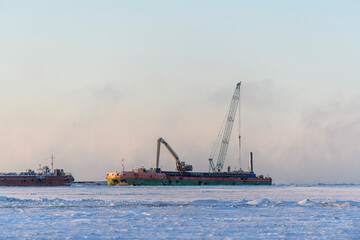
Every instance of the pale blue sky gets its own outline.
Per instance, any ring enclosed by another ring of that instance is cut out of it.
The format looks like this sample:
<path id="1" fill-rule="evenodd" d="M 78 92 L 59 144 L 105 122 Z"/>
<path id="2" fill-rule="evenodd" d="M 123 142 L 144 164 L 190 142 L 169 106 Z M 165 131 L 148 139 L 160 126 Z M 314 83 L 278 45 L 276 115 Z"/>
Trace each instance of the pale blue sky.
<path id="1" fill-rule="evenodd" d="M 58 166 L 73 172 L 77 179 L 104 180 L 107 171 L 121 170 L 120 159 L 125 158 L 127 168 L 140 166 L 153 167 L 155 161 L 156 139 L 161 136 L 169 142 L 183 160 L 193 164 L 197 171 L 208 170 L 207 160 L 237 81 L 242 81 L 243 134 L 244 138 L 243 165 L 247 166 L 246 159 L 248 150 L 254 151 L 258 157 L 256 173 L 270 174 L 277 182 L 360 182 L 352 166 L 360 167 L 357 162 L 360 151 L 356 143 L 360 140 L 360 116 L 358 110 L 360 79 L 358 68 L 360 57 L 359 3 L 354 1 L 90 1 L 0 1 L 0 120 L 0 132 L 4 137 L 0 141 L 1 171 L 19 171 L 49 162 L 46 158 L 52 153 L 56 154 Z M 229 164 L 236 165 L 236 127 L 233 142 L 229 150 Z M 164 154 L 163 167 L 171 170 L 175 165 L 171 157 Z M 349 172 L 348 177 L 337 176 L 338 171 Z"/>

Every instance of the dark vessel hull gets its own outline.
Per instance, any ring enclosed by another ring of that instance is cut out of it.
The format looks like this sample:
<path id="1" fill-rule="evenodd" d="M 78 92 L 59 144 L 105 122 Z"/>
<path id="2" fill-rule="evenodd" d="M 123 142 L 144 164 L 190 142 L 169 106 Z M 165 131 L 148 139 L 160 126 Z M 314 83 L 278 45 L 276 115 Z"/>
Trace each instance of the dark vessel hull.
<path id="1" fill-rule="evenodd" d="M 0 186 L 69 186 L 74 182 L 74 178 L 70 175 L 60 176 L 54 176 L 34 175 L 0 175 Z"/>

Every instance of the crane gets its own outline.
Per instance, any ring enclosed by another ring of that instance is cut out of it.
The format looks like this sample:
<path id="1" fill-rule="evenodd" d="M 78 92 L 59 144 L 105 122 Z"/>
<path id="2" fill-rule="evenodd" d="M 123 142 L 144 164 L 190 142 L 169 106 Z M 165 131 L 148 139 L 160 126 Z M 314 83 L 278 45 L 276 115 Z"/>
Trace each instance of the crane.
<path id="1" fill-rule="evenodd" d="M 182 172 L 188 171 L 192 171 L 192 165 L 185 164 L 185 162 L 180 162 L 178 155 L 176 153 L 164 139 L 160 137 L 157 141 L 157 150 L 156 167 L 157 171 L 159 168 L 160 149 L 161 143 L 165 145 L 165 146 L 169 151 L 175 159 L 176 163 L 176 167 L 177 171 Z"/>
<path id="2" fill-rule="evenodd" d="M 235 117 L 237 108 L 240 98 L 240 88 L 241 82 L 239 82 L 236 86 L 231 102 L 228 114 L 227 114 L 225 119 L 226 123 L 224 131 L 221 135 L 220 133 L 218 137 L 219 141 L 222 135 L 222 139 L 218 157 L 216 165 L 214 165 L 213 159 L 215 154 L 217 143 L 215 143 L 214 149 L 209 158 L 210 168 L 213 172 L 220 172 L 223 168 L 224 163 L 226 156 L 230 138 Z M 241 145 L 241 137 L 239 133 L 239 149 Z M 240 152 L 239 155 L 240 157 Z"/>

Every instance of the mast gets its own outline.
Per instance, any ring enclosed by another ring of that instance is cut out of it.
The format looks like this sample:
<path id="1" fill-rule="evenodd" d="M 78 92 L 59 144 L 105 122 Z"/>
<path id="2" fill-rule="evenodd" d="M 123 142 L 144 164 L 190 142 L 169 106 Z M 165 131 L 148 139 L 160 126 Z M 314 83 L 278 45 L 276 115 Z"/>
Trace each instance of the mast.
<path id="1" fill-rule="evenodd" d="M 50 158 L 51 160 L 51 170 L 53 173 L 54 169 L 53 171 L 54 160 L 55 156 L 54 158 L 53 153 Z"/>

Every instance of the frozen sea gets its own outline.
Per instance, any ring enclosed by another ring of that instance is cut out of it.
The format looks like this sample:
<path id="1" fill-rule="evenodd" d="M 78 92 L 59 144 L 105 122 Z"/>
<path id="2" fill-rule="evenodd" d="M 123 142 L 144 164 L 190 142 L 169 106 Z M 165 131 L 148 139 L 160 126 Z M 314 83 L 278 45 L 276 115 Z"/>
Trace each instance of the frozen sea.
<path id="1" fill-rule="evenodd" d="M 7 239 L 171 239 L 332 239 L 360 239 L 360 185 L 321 185 L 301 186 L 295 185 L 251 186 L 178 186 L 143 187 L 123 186 L 116 187 L 106 186 L 90 186 L 75 184 L 70 187 L 0 187 L 0 239 Z"/>

